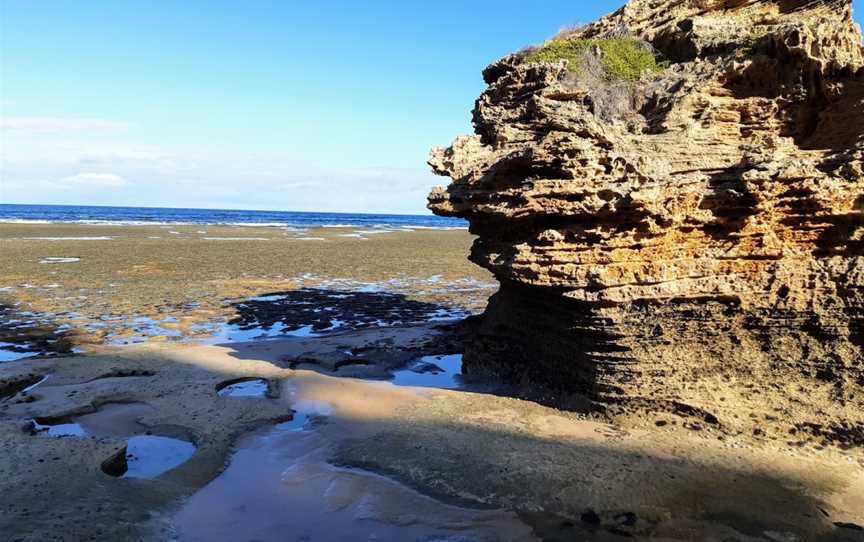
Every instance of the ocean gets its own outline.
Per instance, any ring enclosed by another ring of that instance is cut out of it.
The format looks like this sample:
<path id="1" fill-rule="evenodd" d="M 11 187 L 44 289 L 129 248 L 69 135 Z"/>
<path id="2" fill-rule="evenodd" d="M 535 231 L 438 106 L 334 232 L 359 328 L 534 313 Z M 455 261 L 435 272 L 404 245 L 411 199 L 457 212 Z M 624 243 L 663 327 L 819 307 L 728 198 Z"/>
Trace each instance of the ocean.
<path id="1" fill-rule="evenodd" d="M 408 229 L 416 228 L 453 229 L 467 228 L 467 221 L 430 215 L 406 215 L 270 211 L 130 207 L 0 204 L 0 223 L 67 223 L 121 225 L 224 225 L 288 227 L 304 228 L 327 227 L 399 228 Z"/>

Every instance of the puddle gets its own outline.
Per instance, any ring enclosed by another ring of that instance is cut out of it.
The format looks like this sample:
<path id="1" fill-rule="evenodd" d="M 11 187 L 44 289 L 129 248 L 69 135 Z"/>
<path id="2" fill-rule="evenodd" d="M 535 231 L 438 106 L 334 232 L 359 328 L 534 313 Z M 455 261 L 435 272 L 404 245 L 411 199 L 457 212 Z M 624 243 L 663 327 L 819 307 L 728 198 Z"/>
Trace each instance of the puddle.
<path id="1" fill-rule="evenodd" d="M 258 296 L 249 298 L 245 301 L 264 302 L 272 302 L 285 300 L 289 297 L 284 294 L 265 294 L 267 295 Z"/>
<path id="2" fill-rule="evenodd" d="M 125 458 L 126 469 L 119 476 L 125 478 L 139 478 L 148 479 L 157 477 L 175 468 L 189 460 L 194 454 L 196 449 L 193 443 L 183 440 L 160 436 L 148 435 L 132 436 L 128 441 L 125 453 Z"/>
<path id="3" fill-rule="evenodd" d="M 0 303 L 0 363 L 19 360 L 39 356 L 52 356 L 71 353 L 75 350 L 68 338 L 71 327 L 67 325 L 59 325 L 53 314 L 23 310 L 20 303 L 10 304 Z M 54 287 L 49 285 L 42 288 Z"/>
<path id="4" fill-rule="evenodd" d="M 445 308 L 435 304 L 410 299 L 403 295 L 381 291 L 385 285 L 358 285 L 352 290 L 333 290 L 310 288 L 267 294 L 238 301 L 233 304 L 238 315 L 226 324 L 213 323 L 194 327 L 195 332 L 212 334 L 206 342 L 214 344 L 295 337 L 300 338 L 312 338 L 347 330 L 452 321 L 459 320 L 471 314 L 466 310 Z"/>
<path id="5" fill-rule="evenodd" d="M 5 342 L 0 342 L 0 363 L 4 362 L 20 360 L 26 358 L 36 356 L 40 354 L 40 352 L 27 349 L 17 344 Z"/>
<path id="6" fill-rule="evenodd" d="M 449 389 L 457 389 L 464 386 L 461 380 L 462 360 L 462 354 L 425 356 L 416 360 L 406 369 L 394 372 L 393 384 L 399 386 L 422 387 Z"/>
<path id="7" fill-rule="evenodd" d="M 47 257 L 40 260 L 39 264 L 57 264 L 76 263 L 80 261 L 80 258 L 74 257 Z"/>
<path id="8" fill-rule="evenodd" d="M 224 397 L 263 398 L 267 396 L 268 389 L 269 385 L 267 380 L 263 379 L 243 379 L 238 381 L 228 381 L 217 386 L 217 395 Z"/>
<path id="9" fill-rule="evenodd" d="M 292 330 L 288 330 L 286 325 L 277 322 L 265 327 L 248 327 L 244 325 L 228 324 L 213 326 L 207 329 L 211 334 L 204 342 L 208 344 L 214 344 L 244 342 L 292 337 L 304 338 L 317 336 L 311 325 L 305 326 Z"/>
<path id="10" fill-rule="evenodd" d="M 254 237 L 202 237 L 203 240 L 214 241 L 270 241 L 270 238 Z M 168 233 L 174 233 L 173 231 Z"/>
<path id="11" fill-rule="evenodd" d="M 282 434 L 286 432 L 297 432 L 303 430 L 309 419 L 308 415 L 296 410 L 291 420 L 274 425 L 272 433 L 277 434 Z"/>
<path id="12" fill-rule="evenodd" d="M 154 478 L 186 462 L 194 455 L 196 448 L 192 442 L 181 439 L 142 433 L 149 432 L 148 426 L 140 423 L 139 419 L 155 411 L 152 406 L 143 403 L 110 403 L 101 406 L 96 412 L 75 417 L 39 418 L 33 420 L 32 426 L 37 435 L 44 437 L 76 437 L 123 438 L 128 439 L 124 448 L 118 453 L 103 462 L 101 468 L 105 473 L 115 477 L 136 478 Z"/>
<path id="13" fill-rule="evenodd" d="M 108 403 L 99 407 L 95 412 L 76 416 L 66 416 L 55 418 L 37 418 L 33 420 L 33 429 L 41 436 L 55 437 L 76 436 L 113 437 L 124 438 L 146 431 L 147 427 L 137 420 L 155 411 L 152 407 L 144 403 Z"/>
<path id="14" fill-rule="evenodd" d="M 342 540 L 411 541 L 533 541 L 532 529 L 520 521 L 515 514 L 496 510 L 475 510 L 442 503 L 387 478 L 364 471 L 334 467 L 327 462 L 329 445 L 315 430 L 308 428 L 306 415 L 297 412 L 294 420 L 240 439 L 226 471 L 191 497 L 171 521 L 175 540 L 181 542 L 254 540 L 258 542 L 274 542 L 288 540 L 338 541 Z M 326 410 L 325 405 L 314 402 L 291 405 L 296 409 L 317 411 Z"/>
<path id="15" fill-rule="evenodd" d="M 328 416 L 332 414 L 334 410 L 332 404 L 326 401 L 318 400 L 305 399 L 295 401 L 292 406 L 296 413 L 302 416 Z M 291 384 L 286 384 L 290 389 Z M 293 390 L 288 392 L 293 395 Z"/>
<path id="16" fill-rule="evenodd" d="M 237 314 L 228 322 L 223 316 L 213 316 L 208 321 L 193 323 L 169 317 L 155 318 L 133 314 L 107 314 L 87 316 L 71 311 L 56 314 L 24 312 L 15 307 L 0 307 L 0 362 L 13 361 L 35 356 L 80 353 L 81 347 L 73 346 L 80 331 L 91 342 L 119 346 L 164 341 L 193 342 L 207 344 L 219 344 L 290 338 L 315 338 L 338 332 L 373 328 L 456 321 L 473 314 L 470 310 L 442 306 L 436 301 L 421 301 L 412 297 L 419 292 L 421 298 L 430 294 L 445 296 L 455 292 L 476 293 L 486 300 L 485 284 L 463 279 L 449 282 L 437 275 L 426 278 L 396 278 L 377 283 L 365 283 L 344 279 L 327 280 L 311 275 L 296 278 L 298 284 L 312 283 L 319 286 L 270 293 L 230 302 Z M 81 259 L 73 257 L 51 256 L 39 260 L 46 264 L 71 264 Z M 62 285 L 54 283 L 42 287 L 21 283 L 20 288 L 60 289 Z M 85 295 L 62 299 L 88 299 Z M 178 310 L 190 310 L 192 306 L 182 306 Z"/>
<path id="17" fill-rule="evenodd" d="M 464 319 L 471 315 L 471 312 L 460 309 L 437 309 L 428 319 L 429 322 L 443 322 Z"/>
<path id="18" fill-rule="evenodd" d="M 122 438 L 146 431 L 147 427 L 139 422 L 140 419 L 155 412 L 154 408 L 144 403 L 110 403 L 102 406 L 94 413 L 81 416 L 76 419 L 88 434 L 101 437 L 117 437 Z"/>
<path id="19" fill-rule="evenodd" d="M 99 317 L 100 322 L 87 324 L 81 327 L 92 331 L 98 328 L 113 330 L 107 334 L 107 345 L 120 346 L 144 343 L 155 340 L 190 341 L 205 344 L 221 344 L 292 338 L 318 338 L 336 332 L 373 327 L 384 327 L 414 323 L 448 321 L 468 316 L 466 311 L 446 309 L 418 302 L 403 301 L 397 296 L 379 295 L 367 296 L 343 292 L 339 293 L 311 290 L 302 290 L 293 292 L 268 294 L 245 299 L 235 304 L 240 315 L 228 322 L 213 317 L 210 322 L 192 324 L 187 327 L 179 326 L 177 318 L 169 317 L 159 319 L 106 314 Z"/>
<path id="20" fill-rule="evenodd" d="M 228 324 L 208 326 L 192 326 L 195 331 L 211 333 L 209 337 L 201 342 L 208 344 L 218 344 L 290 338 L 311 338 L 320 337 L 332 332 L 340 330 L 344 328 L 343 322 L 333 319 L 330 326 L 317 330 L 314 325 L 304 325 L 294 328 L 281 322 L 276 322 L 272 324 L 263 326 L 252 326 L 236 324 Z"/>
<path id="21" fill-rule="evenodd" d="M 63 423 L 59 422 L 52 424 L 42 424 L 35 420 L 31 423 L 33 428 L 40 436 L 55 437 L 83 437 L 88 434 L 79 423 L 69 422 Z"/>
<path id="22" fill-rule="evenodd" d="M 118 331 L 108 336 L 108 344 L 119 346 L 144 343 L 156 337 L 163 337 L 167 339 L 178 340 L 184 338 L 184 334 L 179 329 L 170 329 L 164 324 L 177 324 L 177 318 L 167 317 L 160 320 L 144 317 L 136 317 Z M 102 315 L 99 319 L 105 322 L 118 322 L 128 320 L 125 316 Z"/>
<path id="23" fill-rule="evenodd" d="M 113 239 L 113 237 L 105 236 L 80 236 L 78 237 L 72 236 L 70 237 L 26 237 L 21 239 L 25 240 L 48 241 L 107 241 Z"/>

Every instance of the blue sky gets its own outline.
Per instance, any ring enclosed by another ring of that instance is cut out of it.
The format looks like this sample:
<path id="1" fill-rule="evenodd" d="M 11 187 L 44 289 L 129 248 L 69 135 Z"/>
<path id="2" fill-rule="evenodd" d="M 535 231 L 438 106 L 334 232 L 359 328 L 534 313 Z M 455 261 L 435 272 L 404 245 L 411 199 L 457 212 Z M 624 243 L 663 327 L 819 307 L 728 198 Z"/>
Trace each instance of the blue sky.
<path id="1" fill-rule="evenodd" d="M 489 62 L 526 45 L 543 41 L 562 27 L 590 21 L 619 7 L 623 1 L 576 2 L 572 0 L 312 1 L 58 1 L 0 0 L 0 203 L 48 203 L 201 207 L 328 211 L 423 213 L 429 187 L 447 182 L 430 174 L 425 164 L 430 146 L 449 144 L 456 135 L 470 132 L 470 109 L 483 88 L 480 72 Z"/>

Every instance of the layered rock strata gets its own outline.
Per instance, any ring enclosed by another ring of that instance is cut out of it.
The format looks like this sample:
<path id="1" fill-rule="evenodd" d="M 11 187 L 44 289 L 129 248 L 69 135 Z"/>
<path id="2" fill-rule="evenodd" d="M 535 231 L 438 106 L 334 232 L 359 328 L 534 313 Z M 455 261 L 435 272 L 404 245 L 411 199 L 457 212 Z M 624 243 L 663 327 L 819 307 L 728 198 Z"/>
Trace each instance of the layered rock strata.
<path id="1" fill-rule="evenodd" d="M 851 444 L 864 442 L 864 61 L 860 30 L 851 18 L 851 0 L 634 0 L 617 12 L 567 37 L 594 40 L 626 31 L 652 45 L 669 66 L 635 83 L 633 110 L 613 120 L 599 120 L 597 90 L 574 79 L 566 61 L 542 64 L 519 52 L 490 65 L 483 74 L 488 87 L 474 108 L 475 135 L 459 138 L 447 149 L 433 149 L 429 165 L 454 182 L 430 193 L 429 206 L 436 214 L 466 218 L 477 237 L 470 259 L 493 272 L 501 283 L 464 355 L 467 369 L 545 385 L 560 394 L 582 394 L 598 405 L 620 405 L 675 412 L 734 431 L 761 431 L 762 424 Z"/>

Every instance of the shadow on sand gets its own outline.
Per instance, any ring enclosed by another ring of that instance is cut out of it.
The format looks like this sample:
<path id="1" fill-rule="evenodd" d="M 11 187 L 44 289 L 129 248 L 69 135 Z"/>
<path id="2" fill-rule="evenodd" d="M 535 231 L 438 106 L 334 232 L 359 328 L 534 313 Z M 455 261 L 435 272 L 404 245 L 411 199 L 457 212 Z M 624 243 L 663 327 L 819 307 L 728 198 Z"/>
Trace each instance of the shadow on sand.
<path id="1" fill-rule="evenodd" d="M 665 535 L 681 540 L 704 539 L 705 534 L 718 534 L 717 540 L 739 540 L 737 532 L 763 540 L 861 541 L 862 535 L 852 526 L 836 527 L 829 516 L 830 506 L 814 495 L 831 493 L 831 489 L 769 464 L 752 465 L 740 456 L 740 470 L 714 460 L 721 453 L 735 456 L 737 452 L 706 445 L 705 459 L 673 453 L 648 453 L 645 448 L 596 438 L 589 434 L 526 430 L 531 427 L 546 427 L 555 411 L 481 395 L 459 394 L 435 401 L 423 398 L 417 407 L 435 408 L 429 413 L 405 418 L 389 414 L 379 417 L 359 403 L 363 416 L 356 419 L 341 412 L 339 405 L 310 431 L 336 424 L 338 435 L 350 434 L 361 425 L 360 438 L 331 441 L 333 463 L 383 474 L 450 505 L 513 509 L 543 540 L 615 540 L 619 537 Z M 230 457 L 230 444 L 257 425 L 249 422 L 250 413 L 277 423 L 290 417 L 291 401 L 261 398 L 229 401 L 215 393 L 219 383 L 248 371 L 250 377 L 264 370 L 265 362 L 232 368 L 231 352 L 222 347 L 200 347 L 207 350 L 192 358 L 183 348 L 127 357 L 120 351 L 112 355 L 72 358 L 52 367 L 59 374 L 37 390 L 33 402 L 3 413 L 2 431 L 14 431 L 31 414 L 39 411 L 44 398 L 61 382 L 58 392 L 76 391 L 75 401 L 136 401 L 153 405 L 170 403 L 178 420 L 162 420 L 188 427 L 199 449 L 187 463 L 144 485 L 105 478 L 97 466 L 106 458 L 86 452 L 95 444 L 86 439 L 64 439 L 69 461 L 50 461 L 16 483 L 4 484 L 4 503 L 0 529 L 12 539 L 27 536 L 38 525 L 40 535 L 67 533 L 67 522 L 44 522 L 60 514 L 75 520 L 74 536 L 103 536 L 109 539 L 137 537 L 150 512 L 171 512 L 176 503 L 218 476 Z M 56 439 L 21 436 L 7 440 L 0 472 L 20 460 L 56 456 Z M 146 365 L 153 375 L 143 387 L 139 378 L 113 379 L 110 389 L 95 385 L 92 377 L 111 367 Z M 351 381 L 317 376 L 344 393 L 374 404 L 378 387 L 365 383 L 344 384 Z M 293 533 L 320 532 L 321 526 L 286 507 L 282 520 L 291 524 Z M 285 534 L 282 530 L 261 535 L 260 540 L 282 540 Z M 219 412 L 217 426 L 196 413 Z M 524 409 L 524 427 L 507 417 Z M 310 493 L 305 497 L 324 506 L 325 494 Z M 267 370 L 289 379 L 295 374 L 273 367 Z M 181 390 L 192 385 L 206 394 L 184 394 Z M 246 516 L 243 507 L 234 511 L 239 525 Z M 48 467 L 61 469 L 56 476 L 45 476 Z M 226 443 L 206 436 L 230 435 Z M 284 412 L 278 417 L 272 415 L 274 403 Z M 128 518 L 131 522 L 116 526 L 116 517 Z M 377 502 L 386 519 L 387 503 Z M 7 376 L 6 367 L 0 367 L 0 379 Z M 226 531 L 224 540 L 235 539 Z"/>

